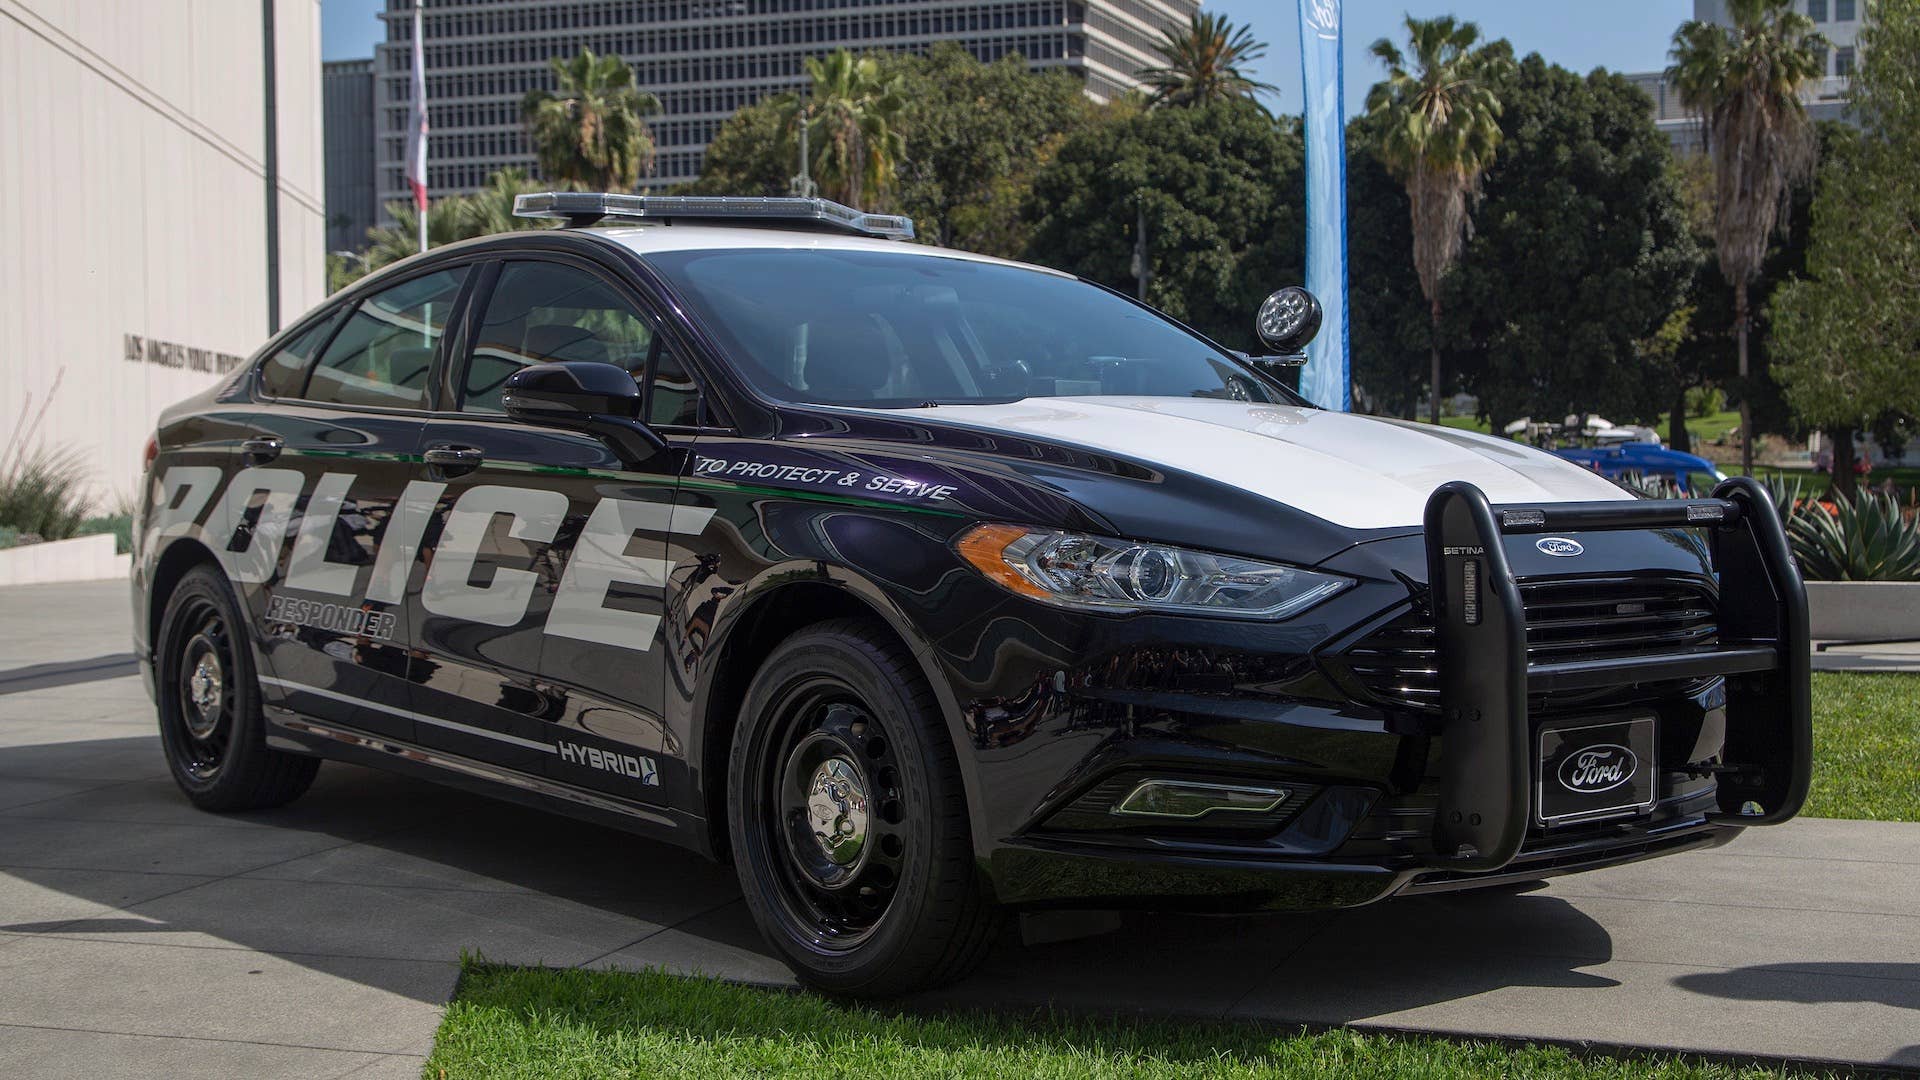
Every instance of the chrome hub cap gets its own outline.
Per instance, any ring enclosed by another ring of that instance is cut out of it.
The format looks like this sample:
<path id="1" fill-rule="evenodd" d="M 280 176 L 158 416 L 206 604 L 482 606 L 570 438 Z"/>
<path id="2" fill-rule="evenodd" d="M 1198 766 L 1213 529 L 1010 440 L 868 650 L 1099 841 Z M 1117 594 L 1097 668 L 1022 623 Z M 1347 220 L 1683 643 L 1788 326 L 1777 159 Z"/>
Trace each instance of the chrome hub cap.
<path id="1" fill-rule="evenodd" d="M 210 734 L 220 718 L 223 690 L 223 680 L 218 660 L 210 653 L 203 653 L 198 659 L 188 678 L 188 696 L 193 708 L 186 720 L 189 731 L 197 738 L 205 738 Z"/>
<path id="2" fill-rule="evenodd" d="M 856 766 L 844 758 L 833 757 L 819 764 L 814 771 L 807 793 L 807 811 L 814 841 L 826 859 L 836 867 L 848 867 L 857 862 L 864 848 L 868 831 L 869 817 L 865 786 Z"/>

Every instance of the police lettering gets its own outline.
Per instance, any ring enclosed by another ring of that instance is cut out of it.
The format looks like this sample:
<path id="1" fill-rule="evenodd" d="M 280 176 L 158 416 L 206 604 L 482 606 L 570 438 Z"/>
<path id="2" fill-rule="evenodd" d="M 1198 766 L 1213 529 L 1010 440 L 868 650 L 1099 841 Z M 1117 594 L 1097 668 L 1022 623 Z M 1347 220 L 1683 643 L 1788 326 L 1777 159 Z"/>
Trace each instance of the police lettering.
<path id="1" fill-rule="evenodd" d="M 161 537 L 187 531 L 203 506 L 213 505 L 204 528 L 207 540 L 234 581 L 257 585 L 271 581 L 284 545 L 294 544 L 282 588 L 351 597 L 362 565 L 330 561 L 326 547 L 356 479 L 351 473 L 324 473 L 302 505 L 304 476 L 292 469 L 249 468 L 235 474 L 219 500 L 211 497 L 217 469 L 179 466 L 168 469 L 155 492 L 152 526 Z M 544 632 L 624 649 L 647 651 L 656 635 L 659 615 L 606 607 L 609 590 L 616 585 L 664 587 L 671 565 L 667 559 L 627 553 L 636 533 L 698 535 L 714 514 L 711 509 L 610 498 L 601 498 L 583 528 L 560 579 Z M 468 488 L 449 509 L 422 588 L 421 603 L 428 613 L 498 626 L 514 626 L 524 618 L 539 577 L 534 571 L 494 566 L 485 585 L 473 582 L 486 535 L 494 533 L 537 544 L 553 542 L 568 511 L 567 497 L 551 490 L 485 485 Z M 397 616 L 365 605 L 399 604 L 444 484 L 414 480 L 402 493 L 389 517 L 360 603 L 344 605 L 304 599 L 277 590 L 270 600 L 266 621 L 383 639 L 391 637 Z"/>

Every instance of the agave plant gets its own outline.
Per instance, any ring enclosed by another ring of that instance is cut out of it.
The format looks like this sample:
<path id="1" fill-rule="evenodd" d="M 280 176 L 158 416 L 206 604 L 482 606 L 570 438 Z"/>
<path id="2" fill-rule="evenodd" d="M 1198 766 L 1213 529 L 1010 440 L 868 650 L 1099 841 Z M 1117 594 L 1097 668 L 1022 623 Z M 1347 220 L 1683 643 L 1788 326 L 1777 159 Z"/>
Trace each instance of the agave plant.
<path id="1" fill-rule="evenodd" d="M 1817 503 L 1810 503 L 1787 519 L 1789 539 L 1806 579 L 1832 581 L 1920 581 L 1920 521 L 1908 517 L 1898 498 L 1891 494 L 1863 491 L 1850 498 L 1835 496 L 1831 513 Z"/>

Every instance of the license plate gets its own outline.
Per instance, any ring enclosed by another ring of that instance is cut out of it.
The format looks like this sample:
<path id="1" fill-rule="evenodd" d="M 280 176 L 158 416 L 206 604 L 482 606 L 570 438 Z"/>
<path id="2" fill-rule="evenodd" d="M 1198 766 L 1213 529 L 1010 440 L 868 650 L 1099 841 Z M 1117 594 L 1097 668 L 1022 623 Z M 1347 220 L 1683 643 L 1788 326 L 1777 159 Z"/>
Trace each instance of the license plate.
<path id="1" fill-rule="evenodd" d="M 1540 824 L 1560 824 L 1645 813 L 1656 803 L 1655 719 L 1648 716 L 1606 721 L 1580 720 L 1543 727 L 1538 736 L 1535 815 Z"/>

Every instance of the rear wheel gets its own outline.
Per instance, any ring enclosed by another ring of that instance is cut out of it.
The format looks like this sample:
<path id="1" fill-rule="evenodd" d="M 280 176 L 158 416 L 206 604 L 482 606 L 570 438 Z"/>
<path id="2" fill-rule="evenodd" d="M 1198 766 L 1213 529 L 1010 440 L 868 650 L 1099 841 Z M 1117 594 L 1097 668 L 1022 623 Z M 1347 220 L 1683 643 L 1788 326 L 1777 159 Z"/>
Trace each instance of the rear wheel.
<path id="1" fill-rule="evenodd" d="M 822 989 L 857 996 L 885 996 L 958 979 L 978 963 L 998 924 L 997 912 L 985 898 L 975 866 L 958 766 L 933 697 L 909 654 L 879 627 L 859 620 L 838 620 L 805 629 L 776 648 L 753 679 L 735 736 L 729 766 L 729 826 L 734 858 L 748 905 L 768 942 L 805 982 Z"/>
<path id="2" fill-rule="evenodd" d="M 239 608 L 221 574 L 208 565 L 187 572 L 169 598 L 157 638 L 157 695 L 161 739 L 172 777 L 196 807 L 214 811 L 260 809 L 283 804 L 301 795 L 313 781 L 319 762 L 314 758 L 274 750 L 265 745 L 259 690 Z"/>

